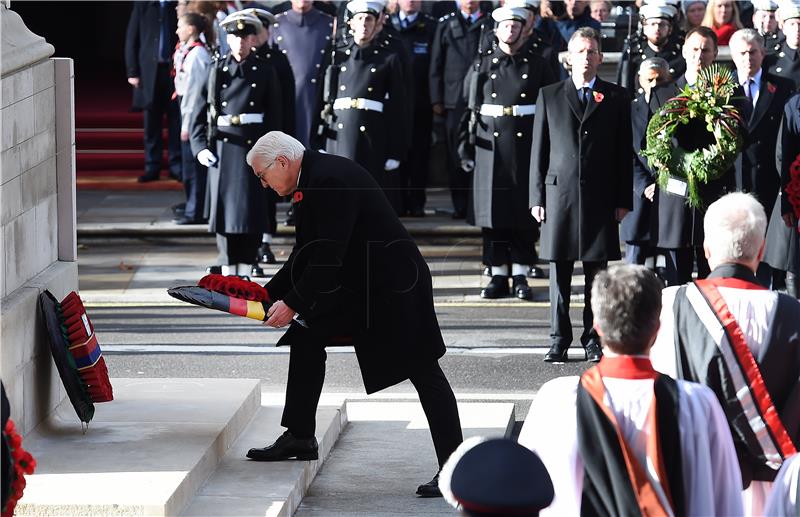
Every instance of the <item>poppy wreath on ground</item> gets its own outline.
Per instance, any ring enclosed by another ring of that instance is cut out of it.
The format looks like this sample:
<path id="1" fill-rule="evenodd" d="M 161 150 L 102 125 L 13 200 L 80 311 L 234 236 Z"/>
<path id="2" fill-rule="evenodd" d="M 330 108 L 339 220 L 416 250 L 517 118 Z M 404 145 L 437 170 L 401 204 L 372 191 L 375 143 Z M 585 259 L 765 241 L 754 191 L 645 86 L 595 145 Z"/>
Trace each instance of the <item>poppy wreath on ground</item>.
<path id="1" fill-rule="evenodd" d="M 679 95 L 667 101 L 649 122 L 646 133 L 646 148 L 640 152 L 657 173 L 657 182 L 660 188 L 665 189 L 671 176 L 686 182 L 688 186 L 687 203 L 693 207 L 700 207 L 702 202 L 698 191 L 699 184 L 705 184 L 722 176 L 732 167 L 743 142 L 742 131 L 744 124 L 740 113 L 730 102 L 737 85 L 730 69 L 715 64 L 702 70 L 694 87 L 685 86 Z M 675 134 L 678 129 L 693 120 L 705 121 L 706 130 L 714 136 L 714 143 L 706 147 L 692 151 L 681 148 L 676 141 Z"/>
<path id="2" fill-rule="evenodd" d="M 205 276 L 198 282 L 198 286 L 222 294 L 236 298 L 253 301 L 262 302 L 269 302 L 269 296 L 265 288 L 254 282 L 244 280 L 236 276 L 228 276 L 216 274 L 210 274 Z"/>
<path id="3" fill-rule="evenodd" d="M 17 502 L 22 497 L 24 489 L 26 485 L 26 481 L 24 476 L 32 474 L 36 466 L 36 462 L 30 453 L 22 448 L 22 438 L 17 432 L 14 424 L 12 420 L 8 419 L 3 430 L 3 439 L 8 447 L 10 455 L 10 460 L 13 464 L 11 476 L 10 493 L 8 494 L 6 502 L 2 509 L 2 517 L 13 516 Z"/>
<path id="4" fill-rule="evenodd" d="M 798 155 L 789 167 L 789 180 L 785 189 L 789 203 L 792 207 L 794 215 L 798 218 L 800 218 L 800 155 Z"/>

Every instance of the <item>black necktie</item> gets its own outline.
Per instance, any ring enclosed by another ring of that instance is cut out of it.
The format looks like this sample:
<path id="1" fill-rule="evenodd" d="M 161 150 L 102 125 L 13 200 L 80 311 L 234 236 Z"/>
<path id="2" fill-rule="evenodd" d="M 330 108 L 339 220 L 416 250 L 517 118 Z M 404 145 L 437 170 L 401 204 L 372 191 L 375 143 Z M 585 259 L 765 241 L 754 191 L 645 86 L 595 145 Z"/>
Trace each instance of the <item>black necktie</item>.
<path id="1" fill-rule="evenodd" d="M 584 87 L 582 88 L 581 89 L 581 94 L 580 96 L 581 104 L 584 109 L 584 110 L 588 107 L 589 103 L 591 89 L 588 87 Z"/>

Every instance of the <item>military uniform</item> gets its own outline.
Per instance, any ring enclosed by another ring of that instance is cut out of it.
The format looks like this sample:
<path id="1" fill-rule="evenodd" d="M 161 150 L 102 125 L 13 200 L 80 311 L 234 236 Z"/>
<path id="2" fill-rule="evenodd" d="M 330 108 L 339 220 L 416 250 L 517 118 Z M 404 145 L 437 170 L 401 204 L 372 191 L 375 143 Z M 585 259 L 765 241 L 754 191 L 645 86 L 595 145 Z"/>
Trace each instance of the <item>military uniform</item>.
<path id="1" fill-rule="evenodd" d="M 790 79 L 795 82 L 796 86 L 800 87 L 800 59 L 799 50 L 790 48 L 784 39 L 777 52 L 768 62 L 767 68 L 769 73 Z"/>
<path id="2" fill-rule="evenodd" d="M 528 46 L 513 56 L 507 54 L 496 46 L 481 57 L 477 70 L 471 71 L 465 82 L 468 92 L 468 109 L 477 117 L 471 131 L 464 119 L 461 138 L 463 159 L 473 159 L 475 163 L 467 217 L 469 223 L 486 229 L 490 252 L 486 255 L 491 266 L 503 266 L 511 263 L 533 265 L 536 261 L 535 243 L 538 236 L 538 226 L 530 214 L 528 202 L 530 156 L 531 150 L 536 99 L 541 87 L 554 83 L 557 79 L 549 65 Z"/>
<path id="3" fill-rule="evenodd" d="M 320 85 L 321 67 L 324 61 L 326 49 L 331 39 L 333 30 L 333 18 L 314 8 L 303 14 L 290 10 L 277 16 L 270 33 L 271 41 L 288 60 L 294 78 L 295 130 L 294 135 L 303 145 L 308 145 L 316 102 L 317 91 Z"/>
<path id="4" fill-rule="evenodd" d="M 412 115 L 410 123 L 411 131 L 411 147 L 414 151 L 408 155 L 407 159 L 402 163 L 400 171 L 404 179 L 405 190 L 403 208 L 405 213 L 418 216 L 423 214 L 425 202 L 425 189 L 427 185 L 428 171 L 431 142 L 432 120 L 428 72 L 430 67 L 431 51 L 437 23 L 435 19 L 420 11 L 411 21 L 396 14 L 391 17 L 391 26 L 396 35 L 394 39 L 402 43 L 410 59 L 411 65 L 411 75 L 408 79 L 413 93 L 413 110 L 408 110 Z"/>
<path id="5" fill-rule="evenodd" d="M 463 80 L 470 67 L 476 59 L 479 45 L 485 34 L 493 28 L 492 20 L 485 13 L 480 13 L 476 20 L 467 22 L 461 12 L 455 12 L 440 18 L 432 50 L 430 74 L 430 96 L 432 105 L 441 104 L 445 110 L 445 124 L 447 136 L 449 182 L 455 217 L 462 217 L 466 214 L 469 177 L 460 167 L 457 152 L 459 126 L 466 104 L 466 100 L 463 95 Z"/>
<path id="6" fill-rule="evenodd" d="M 230 53 L 214 61 L 208 81 L 203 87 L 192 113 L 191 139 L 192 151 L 196 156 L 208 148 L 216 157 L 217 162 L 208 168 L 208 183 L 210 196 L 209 217 L 209 229 L 217 234 L 221 264 L 254 264 L 262 234 L 274 231 L 274 216 L 270 215 L 268 190 L 264 189 L 245 160 L 246 154 L 258 138 L 269 131 L 281 129 L 284 122 L 282 94 L 277 70 L 261 53 L 252 52 L 239 63 Z"/>
<path id="7" fill-rule="evenodd" d="M 626 88 L 632 93 L 641 94 L 642 92 L 636 77 L 640 66 L 643 61 L 652 57 L 659 57 L 665 59 L 669 65 L 669 71 L 673 79 L 683 75 L 686 69 L 686 64 L 682 54 L 682 37 L 671 35 L 663 50 L 656 52 L 648 44 L 647 39 L 643 34 L 638 33 L 625 40 L 617 73 L 617 84 Z"/>
<path id="8" fill-rule="evenodd" d="M 400 56 L 374 41 L 361 49 L 354 42 L 336 49 L 325 78 L 325 102 L 331 106 L 333 115 L 325 144 L 326 152 L 351 158 L 369 171 L 386 193 L 397 211 L 401 202 L 401 195 L 397 189 L 401 184 L 398 171 L 385 171 L 385 162 L 390 159 L 402 161 L 407 151 L 407 106 L 405 80 Z"/>
<path id="9" fill-rule="evenodd" d="M 785 41 L 785 36 L 779 31 L 773 33 L 769 33 L 762 35 L 766 55 L 768 59 L 774 59 L 779 53 L 781 51 L 781 47 Z"/>

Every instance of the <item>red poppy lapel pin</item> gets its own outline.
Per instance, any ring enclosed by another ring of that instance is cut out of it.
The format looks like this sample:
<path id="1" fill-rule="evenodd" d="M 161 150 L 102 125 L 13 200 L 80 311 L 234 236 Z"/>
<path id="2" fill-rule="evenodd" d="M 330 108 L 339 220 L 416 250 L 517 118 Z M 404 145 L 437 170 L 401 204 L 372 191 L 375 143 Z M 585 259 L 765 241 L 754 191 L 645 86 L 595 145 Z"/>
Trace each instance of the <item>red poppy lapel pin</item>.
<path id="1" fill-rule="evenodd" d="M 768 81 L 767 86 L 769 93 L 773 94 L 776 92 L 777 88 L 773 83 L 769 82 Z"/>
<path id="2" fill-rule="evenodd" d="M 296 190 L 293 195 L 292 199 L 294 204 L 296 204 L 303 200 L 303 195 L 302 191 L 298 190 Z"/>
<path id="3" fill-rule="evenodd" d="M 594 100 L 597 104 L 602 102 L 604 98 L 604 94 L 602 92 L 594 91 L 592 91 Z"/>

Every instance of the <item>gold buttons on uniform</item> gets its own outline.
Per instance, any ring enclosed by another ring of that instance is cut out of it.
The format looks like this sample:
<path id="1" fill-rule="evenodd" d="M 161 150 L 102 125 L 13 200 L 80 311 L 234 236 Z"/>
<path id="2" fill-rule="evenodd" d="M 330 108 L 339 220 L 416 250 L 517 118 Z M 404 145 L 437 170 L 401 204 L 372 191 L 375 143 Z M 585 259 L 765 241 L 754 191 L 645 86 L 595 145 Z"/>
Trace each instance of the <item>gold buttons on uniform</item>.
<path id="1" fill-rule="evenodd" d="M 519 139 L 520 138 L 523 136 L 523 133 L 521 132 L 517 132 L 516 135 Z"/>
<path id="2" fill-rule="evenodd" d="M 528 78 L 528 74 L 522 74 L 521 78 L 523 79 L 527 79 Z"/>
<path id="3" fill-rule="evenodd" d="M 340 69 L 341 72 L 346 72 L 347 69 L 346 66 L 341 66 Z"/>
<path id="4" fill-rule="evenodd" d="M 321 66 L 318 62 L 315 66 L 316 68 L 320 68 Z"/>
<path id="5" fill-rule="evenodd" d="M 316 78 L 312 78 L 311 81 L 312 84 L 315 84 L 316 82 Z"/>
<path id="6" fill-rule="evenodd" d="M 375 73 L 376 72 L 376 68 L 374 67 L 373 66 L 370 70 L 371 73 Z"/>
<path id="7" fill-rule="evenodd" d="M 257 67 L 256 66 L 252 66 L 252 70 L 255 71 L 257 70 Z"/>
<path id="8" fill-rule="evenodd" d="M 250 101 L 249 104 L 250 106 L 254 106 L 254 101 Z"/>
<path id="9" fill-rule="evenodd" d="M 343 91 L 347 88 L 346 87 L 345 85 L 341 85 L 340 88 L 341 91 Z"/>
<path id="10" fill-rule="evenodd" d="M 222 70 L 224 71 L 222 72 L 226 72 L 228 71 L 228 67 L 226 66 L 224 66 Z"/>
<path id="11" fill-rule="evenodd" d="M 282 52 L 283 54 L 287 54 L 287 50 L 285 49 L 283 49 Z M 272 57 L 270 56 L 272 55 L 268 56 L 268 57 Z"/>
<path id="12" fill-rule="evenodd" d="M 227 106 L 227 102 L 225 101 L 224 101 L 220 104 L 224 107 Z"/>
<path id="13" fill-rule="evenodd" d="M 254 88 L 256 88 L 257 84 L 255 83 L 251 83 L 251 87 Z"/>
<path id="14" fill-rule="evenodd" d="M 372 92 L 373 91 L 373 87 L 369 87 L 367 88 L 368 92 Z"/>
<path id="15" fill-rule="evenodd" d="M 252 140 L 249 140 L 249 139 L 245 142 L 249 145 L 252 145 Z"/>
<path id="16" fill-rule="evenodd" d="M 281 36 L 279 36 L 275 39 L 278 41 L 282 41 L 283 37 Z"/>
<path id="17" fill-rule="evenodd" d="M 495 131 L 493 134 L 494 137 L 499 137 L 499 132 Z"/>
<path id="18" fill-rule="evenodd" d="M 778 73 L 782 72 L 782 67 L 777 67 L 776 69 L 776 73 Z"/>
<path id="19" fill-rule="evenodd" d="M 779 55 L 779 57 L 785 57 L 785 53 L 784 52 L 780 52 Z"/>
<path id="20" fill-rule="evenodd" d="M 228 85 L 226 84 L 222 84 L 222 88 L 227 88 Z"/>
<path id="21" fill-rule="evenodd" d="M 342 129 L 343 127 L 343 123 L 339 123 L 338 126 L 339 129 Z"/>
<path id="22" fill-rule="evenodd" d="M 224 137 L 223 140 L 223 142 L 228 142 L 228 138 L 226 137 Z"/>
<path id="23" fill-rule="evenodd" d="M 498 95 L 494 92 L 492 92 L 491 95 L 492 98 L 496 98 L 497 96 Z"/>
<path id="24" fill-rule="evenodd" d="M 360 126 L 359 129 L 362 133 L 363 132 L 366 130 L 365 126 Z"/>
<path id="25" fill-rule="evenodd" d="M 492 59 L 492 62 L 496 64 L 497 63 L 499 62 L 499 59 L 495 57 L 495 58 Z"/>
<path id="26" fill-rule="evenodd" d="M 490 78 L 492 79 L 496 79 L 496 74 L 491 74 Z"/>
<path id="27" fill-rule="evenodd" d="M 346 55 L 350 55 L 351 51 L 350 49 L 347 49 L 345 52 Z M 321 53 L 325 54 L 324 53 L 324 49 L 320 51 L 322 52 Z"/>
<path id="28" fill-rule="evenodd" d="M 525 98 L 526 97 L 526 93 L 522 93 L 520 94 L 521 98 Z"/>

